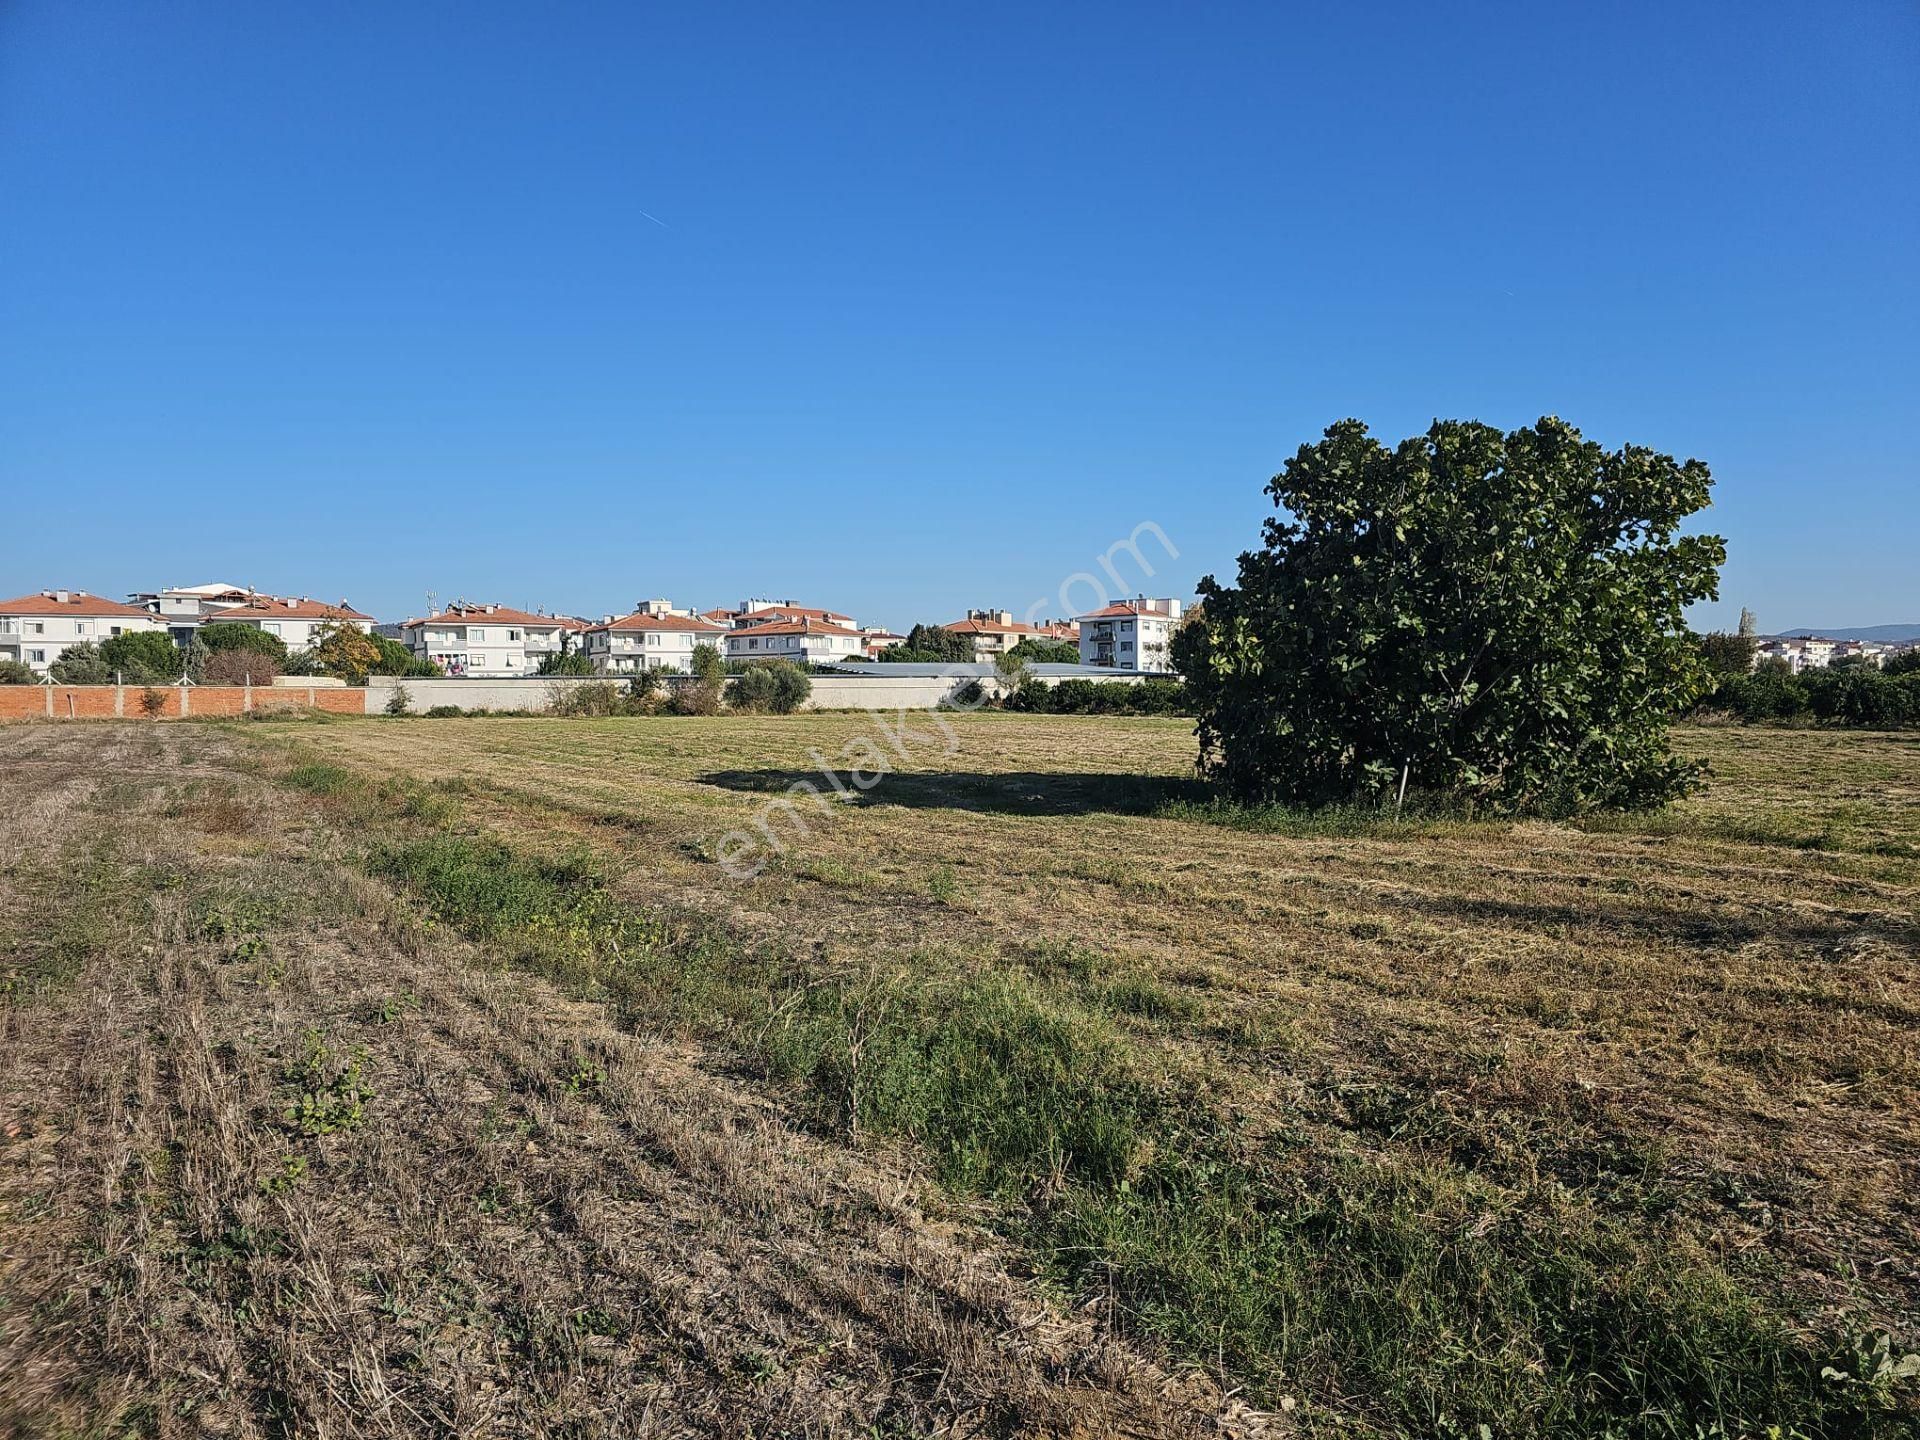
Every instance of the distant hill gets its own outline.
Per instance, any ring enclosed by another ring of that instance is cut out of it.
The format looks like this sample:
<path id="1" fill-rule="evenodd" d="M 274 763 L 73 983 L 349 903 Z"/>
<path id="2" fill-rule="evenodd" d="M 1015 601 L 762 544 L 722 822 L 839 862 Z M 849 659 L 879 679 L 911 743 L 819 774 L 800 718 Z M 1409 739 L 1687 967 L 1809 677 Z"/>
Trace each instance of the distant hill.
<path id="1" fill-rule="evenodd" d="M 1865 627 L 1794 627 L 1777 632 L 1776 638 L 1812 635 L 1830 639 L 1871 641 L 1885 643 L 1897 643 L 1920 640 L 1920 624 L 1888 624 Z"/>

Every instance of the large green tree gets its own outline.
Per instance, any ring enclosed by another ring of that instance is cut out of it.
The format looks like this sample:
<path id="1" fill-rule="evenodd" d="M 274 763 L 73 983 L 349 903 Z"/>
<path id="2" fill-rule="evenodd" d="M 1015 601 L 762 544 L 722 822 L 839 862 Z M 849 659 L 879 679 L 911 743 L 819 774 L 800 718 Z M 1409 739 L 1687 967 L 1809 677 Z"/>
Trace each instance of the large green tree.
<path id="1" fill-rule="evenodd" d="M 1198 711 L 1203 771 L 1241 799 L 1320 804 L 1392 797 L 1404 770 L 1413 793 L 1457 807 L 1493 813 L 1555 813 L 1661 804 L 1696 786 L 1700 769 L 1670 755 L 1667 717 L 1707 691 L 1709 671 L 1682 620 L 1685 605 L 1714 596 L 1725 547 L 1719 536 L 1681 534 L 1685 521 L 1709 502 L 1709 469 L 1634 446 L 1609 452 L 1557 418 L 1509 433 L 1475 422 L 1444 421 L 1390 450 L 1349 419 L 1299 451 L 1267 488 L 1282 514 L 1265 522 L 1263 547 L 1240 557 L 1238 586 L 1203 580 L 1204 620 L 1177 633 L 1174 654 Z"/>
<path id="2" fill-rule="evenodd" d="M 157 631 L 130 631 L 100 642 L 99 655 L 109 671 L 119 674 L 127 684 L 145 684 L 179 680 L 186 667 L 186 658 L 168 635 Z"/>

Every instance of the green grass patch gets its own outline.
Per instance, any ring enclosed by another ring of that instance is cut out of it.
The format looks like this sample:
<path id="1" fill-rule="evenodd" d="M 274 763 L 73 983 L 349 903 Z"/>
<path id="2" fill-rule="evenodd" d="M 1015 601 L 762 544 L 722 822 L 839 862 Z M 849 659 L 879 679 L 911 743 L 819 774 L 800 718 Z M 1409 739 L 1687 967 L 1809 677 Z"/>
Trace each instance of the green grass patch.
<path id="1" fill-rule="evenodd" d="M 1032 943 L 1001 966 L 994 951 L 884 969 L 879 958 L 838 971 L 741 941 L 716 920 L 620 902 L 592 852 L 529 856 L 493 837 L 447 833 L 399 787 L 370 791 L 333 766 L 301 765 L 288 781 L 354 810 L 377 804 L 367 868 L 506 959 L 611 1002 L 629 1023 L 690 1033 L 727 1047 L 786 1090 L 819 1129 L 910 1140 L 949 1189 L 985 1199 L 1046 1272 L 1080 1291 L 1110 1293 L 1138 1328 L 1252 1383 L 1258 1395 L 1300 1397 L 1308 1424 L 1327 1433 L 1509 1436 L 1555 1434 L 1695 1440 L 1702 1436 L 1871 1437 L 1909 1433 L 1891 1389 L 1822 1378 L 1822 1364 L 1851 1352 L 1842 1333 L 1813 1344 L 1764 1295 L 1765 1277 L 1732 1273 L 1668 1215 L 1620 1213 L 1553 1176 L 1478 1169 L 1471 1158 L 1302 1118 L 1279 1133 L 1256 1134 L 1146 1042 L 1140 1021 L 1183 1020 L 1190 1000 L 1140 973 L 1112 973 L 1079 948 Z"/>

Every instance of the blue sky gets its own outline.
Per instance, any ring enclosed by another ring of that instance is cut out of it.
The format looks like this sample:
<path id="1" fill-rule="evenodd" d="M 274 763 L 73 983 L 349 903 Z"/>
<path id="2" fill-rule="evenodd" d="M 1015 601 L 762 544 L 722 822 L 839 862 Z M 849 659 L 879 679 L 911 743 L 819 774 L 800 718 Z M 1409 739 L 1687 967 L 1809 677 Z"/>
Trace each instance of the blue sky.
<path id="1" fill-rule="evenodd" d="M 896 625 L 1042 598 L 1143 520 L 1158 523 L 1181 553 L 1147 589 L 1182 593 L 1256 540 L 1266 478 L 1333 419 L 1355 414 L 1392 439 L 1450 415 L 1514 426 L 1556 412 L 1608 444 L 1639 442 L 1710 463 L 1731 555 L 1713 624 L 1751 604 L 1766 627 L 1920 621 L 1920 164 L 1920 10 L 1902 0 L 1816 4 L 924 6 L 130 3 L 6 0 L 0 34 L 0 592 L 64 584 L 108 593 L 214 579 L 339 599 L 392 619 L 420 611 L 425 592 L 602 614 L 654 594 L 701 606 L 783 595 Z"/>

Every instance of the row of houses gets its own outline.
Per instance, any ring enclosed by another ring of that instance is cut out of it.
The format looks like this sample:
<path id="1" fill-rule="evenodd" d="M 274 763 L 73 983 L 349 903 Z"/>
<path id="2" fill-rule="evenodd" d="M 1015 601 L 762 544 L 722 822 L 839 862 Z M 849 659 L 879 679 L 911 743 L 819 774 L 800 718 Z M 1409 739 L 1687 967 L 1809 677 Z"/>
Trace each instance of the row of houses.
<path id="1" fill-rule="evenodd" d="M 729 660 L 784 659 L 803 664 L 832 664 L 874 659 L 907 637 L 878 626 L 861 626 L 850 615 L 782 600 L 749 597 L 734 607 L 695 612 L 662 599 L 643 600 L 626 616 L 583 617 L 461 601 L 426 616 L 384 626 L 344 601 L 274 596 L 218 583 L 134 593 L 124 603 L 78 590 L 47 590 L 0 602 L 0 660 L 16 660 L 43 675 L 67 648 L 138 631 L 164 632 L 184 649 L 206 625 L 247 624 L 279 638 L 291 652 L 311 648 L 324 626 L 342 622 L 386 633 L 452 676 L 503 678 L 538 674 L 547 656 L 582 653 L 600 674 L 626 675 L 648 670 L 687 672 L 697 646 L 711 645 Z M 1076 643 L 1083 663 L 1124 670 L 1170 671 L 1170 640 L 1182 612 L 1179 601 L 1142 598 L 1101 607 L 1084 616 L 1035 624 L 1017 622 L 1008 610 L 977 609 L 944 627 L 970 641 L 974 660 L 991 660 L 1027 640 Z"/>
<path id="2" fill-rule="evenodd" d="M 1837 663 L 1859 661 L 1878 667 L 1907 647 L 1855 640 L 1837 640 L 1808 635 L 1787 637 L 1770 637 L 1759 641 L 1755 647 L 1754 665 L 1769 661 L 1782 661 L 1796 674 L 1806 670 L 1827 668 Z"/>

